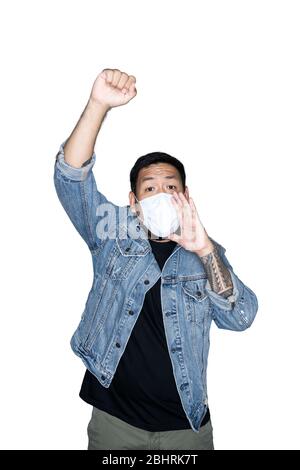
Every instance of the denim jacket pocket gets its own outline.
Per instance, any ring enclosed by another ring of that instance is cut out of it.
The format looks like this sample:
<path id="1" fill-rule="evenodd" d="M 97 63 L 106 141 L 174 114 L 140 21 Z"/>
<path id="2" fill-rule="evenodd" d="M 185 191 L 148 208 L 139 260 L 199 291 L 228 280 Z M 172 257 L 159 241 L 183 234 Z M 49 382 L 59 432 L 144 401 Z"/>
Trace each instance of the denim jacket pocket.
<path id="1" fill-rule="evenodd" d="M 140 259 L 148 254 L 150 250 L 146 243 L 142 243 L 130 238 L 122 239 L 116 237 L 116 242 L 112 250 L 107 263 L 106 268 L 106 272 L 109 277 L 114 280 L 126 280 Z"/>
<path id="2" fill-rule="evenodd" d="M 209 306 L 209 299 L 207 293 L 206 295 L 205 287 L 207 280 L 206 278 L 202 278 L 197 280 L 188 280 L 182 282 L 183 296 L 184 305 L 186 317 L 188 321 L 194 322 L 200 325 L 203 325 L 204 318 Z"/>

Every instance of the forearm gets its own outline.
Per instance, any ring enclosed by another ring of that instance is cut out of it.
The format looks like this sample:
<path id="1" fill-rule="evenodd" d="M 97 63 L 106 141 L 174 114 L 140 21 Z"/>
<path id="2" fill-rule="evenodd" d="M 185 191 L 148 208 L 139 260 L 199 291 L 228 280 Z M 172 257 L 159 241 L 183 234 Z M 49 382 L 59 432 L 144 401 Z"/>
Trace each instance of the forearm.
<path id="1" fill-rule="evenodd" d="M 64 149 L 65 161 L 70 165 L 79 168 L 92 156 L 96 140 L 102 124 L 107 112 L 110 108 L 90 98 L 74 129 L 65 144 Z"/>
<path id="2" fill-rule="evenodd" d="M 212 243 L 210 251 L 206 254 L 199 256 L 203 264 L 212 290 L 226 298 L 233 294 L 233 285 L 230 273 L 226 266 L 224 264 L 214 244 Z"/>

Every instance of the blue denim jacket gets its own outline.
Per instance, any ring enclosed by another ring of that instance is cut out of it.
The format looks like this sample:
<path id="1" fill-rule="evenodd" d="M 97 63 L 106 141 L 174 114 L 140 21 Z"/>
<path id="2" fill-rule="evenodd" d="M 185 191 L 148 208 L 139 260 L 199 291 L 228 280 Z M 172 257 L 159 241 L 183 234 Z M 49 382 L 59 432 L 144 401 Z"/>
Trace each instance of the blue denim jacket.
<path id="1" fill-rule="evenodd" d="M 152 252 L 148 238 L 140 235 L 143 231 L 135 214 L 130 210 L 130 206 L 118 207 L 98 191 L 92 169 L 96 158 L 95 154 L 80 168 L 73 167 L 64 161 L 64 141 L 60 146 L 54 165 L 54 183 L 58 197 L 69 218 L 88 246 L 92 257 L 94 274 L 93 281 L 79 324 L 71 339 L 71 347 L 75 354 L 80 357 L 84 364 L 97 378 L 102 386 L 109 388 L 119 362 L 141 310 L 146 292 L 161 278 L 161 300 L 166 339 L 176 384 L 183 408 L 193 431 L 198 432 L 208 405 L 206 372 L 209 347 L 209 332 L 212 319 L 219 328 L 237 331 L 245 330 L 253 323 L 258 307 L 257 298 L 253 291 L 240 280 L 225 256 L 225 248 L 211 237 L 231 275 L 234 293 L 227 299 L 212 290 L 200 258 L 177 244 L 161 271 Z M 105 235 L 108 213 L 110 226 L 114 227 L 116 236 Z"/>

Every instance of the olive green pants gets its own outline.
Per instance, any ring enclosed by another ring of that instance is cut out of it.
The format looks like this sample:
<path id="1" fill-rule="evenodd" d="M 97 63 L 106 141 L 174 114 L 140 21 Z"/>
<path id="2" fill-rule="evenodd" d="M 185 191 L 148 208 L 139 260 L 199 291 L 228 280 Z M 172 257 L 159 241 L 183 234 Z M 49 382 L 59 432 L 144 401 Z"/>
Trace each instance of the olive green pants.
<path id="1" fill-rule="evenodd" d="M 214 450 L 213 441 L 213 429 L 210 421 L 200 428 L 199 434 L 191 429 L 165 431 L 161 432 L 151 432 L 133 426 L 93 406 L 92 415 L 87 427 L 88 441 L 88 450 L 165 450 L 174 450 L 178 449 L 185 450 Z"/>

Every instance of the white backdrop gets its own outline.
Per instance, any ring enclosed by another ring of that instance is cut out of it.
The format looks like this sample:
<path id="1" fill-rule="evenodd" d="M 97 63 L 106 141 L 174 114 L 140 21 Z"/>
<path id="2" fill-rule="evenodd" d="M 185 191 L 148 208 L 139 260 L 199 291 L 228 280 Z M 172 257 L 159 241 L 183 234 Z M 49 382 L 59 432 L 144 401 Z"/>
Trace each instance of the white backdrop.
<path id="1" fill-rule="evenodd" d="M 258 296 L 259 310 L 251 329 L 241 333 L 225 331 L 212 327 L 208 377 L 209 397 L 216 449 L 299 449 L 299 357 L 299 170 L 300 72 L 299 68 L 300 18 L 299 2 L 286 0 L 216 1 L 79 1 L 28 1 L 1 2 L 0 21 L 1 51 L 1 151 L 2 155 L 1 204 L 3 217 L 1 227 L 1 351 L 0 448 L 5 449 L 85 449 L 87 445 L 86 427 L 92 410 L 78 395 L 85 368 L 71 350 L 69 341 L 79 321 L 92 280 L 92 264 L 88 248 L 72 226 L 58 200 L 53 183 L 54 160 L 60 144 L 70 134 L 86 104 L 94 79 L 103 68 L 116 68 L 136 76 L 137 97 L 127 105 L 111 110 L 103 124 L 96 146 L 97 161 L 94 170 L 99 189 L 116 204 L 125 205 L 128 199 L 130 169 L 139 155 L 156 150 L 168 152 L 183 161 L 187 174 L 187 183 L 207 232 L 225 247 L 227 256 L 237 274 Z"/>

